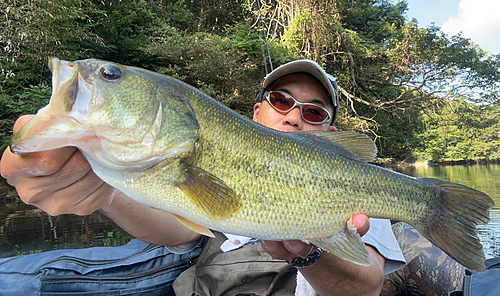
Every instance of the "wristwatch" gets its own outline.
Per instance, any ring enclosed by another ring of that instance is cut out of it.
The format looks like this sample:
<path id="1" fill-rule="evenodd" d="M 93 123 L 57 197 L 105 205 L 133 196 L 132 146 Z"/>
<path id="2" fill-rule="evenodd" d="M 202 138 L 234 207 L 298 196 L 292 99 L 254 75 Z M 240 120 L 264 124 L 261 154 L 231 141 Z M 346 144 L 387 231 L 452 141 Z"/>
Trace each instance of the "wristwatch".
<path id="1" fill-rule="evenodd" d="M 292 266 L 296 268 L 301 268 L 309 266 L 315 263 L 320 258 L 323 251 L 321 248 L 317 248 L 315 251 L 305 257 L 296 257 L 287 262 Z"/>

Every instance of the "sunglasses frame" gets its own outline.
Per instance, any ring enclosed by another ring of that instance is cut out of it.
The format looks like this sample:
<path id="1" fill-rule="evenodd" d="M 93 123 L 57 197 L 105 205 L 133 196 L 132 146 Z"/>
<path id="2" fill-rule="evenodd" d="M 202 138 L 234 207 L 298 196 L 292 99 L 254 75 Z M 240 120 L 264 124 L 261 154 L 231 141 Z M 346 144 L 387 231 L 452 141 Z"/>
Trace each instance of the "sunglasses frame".
<path id="1" fill-rule="evenodd" d="M 331 121 L 332 117 L 329 110 L 322 106 L 314 103 L 305 103 L 301 102 L 296 99 L 291 95 L 286 92 L 280 91 L 268 91 L 264 96 L 264 98 L 268 103 L 271 106 L 278 112 L 282 114 L 286 114 L 293 110 L 294 108 L 298 106 L 300 110 L 300 114 L 302 119 L 306 122 L 310 124 L 319 125 L 332 122 Z M 309 106 L 307 105 L 312 106 L 318 107 L 320 108 L 326 112 L 327 116 L 322 122 L 313 122 L 308 120 L 304 118 L 303 111 L 303 106 Z M 280 110 L 271 103 L 270 96 L 271 93 L 279 93 L 291 98 L 294 102 L 294 104 L 288 111 L 284 111 Z"/>

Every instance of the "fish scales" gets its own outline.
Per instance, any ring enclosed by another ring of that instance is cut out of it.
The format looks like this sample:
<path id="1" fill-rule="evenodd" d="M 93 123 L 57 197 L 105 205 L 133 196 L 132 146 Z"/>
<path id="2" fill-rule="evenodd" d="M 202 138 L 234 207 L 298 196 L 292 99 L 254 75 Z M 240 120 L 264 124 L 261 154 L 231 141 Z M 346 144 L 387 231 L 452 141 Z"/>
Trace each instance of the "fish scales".
<path id="1" fill-rule="evenodd" d="M 224 110 L 209 108 L 210 101 L 192 100 L 192 105 L 197 114 L 206 111 L 199 119 L 201 127 L 210 126 L 206 131 L 201 129 L 199 142 L 202 152 L 196 164 L 206 170 L 212 172 L 228 183 L 248 204 L 249 211 L 244 213 L 250 231 L 256 228 L 251 216 L 256 216 L 259 211 L 279 213 L 297 219 L 286 226 L 287 233 L 276 233 L 277 229 L 282 229 L 273 223 L 282 223 L 283 216 L 268 217 L 266 221 L 268 230 L 264 233 L 248 233 L 248 235 L 272 239 L 276 237 L 285 237 L 289 239 L 303 238 L 305 226 L 309 235 L 308 239 L 319 238 L 328 236 L 344 227 L 345 221 L 352 212 L 363 212 L 374 217 L 385 217 L 392 214 L 395 219 L 421 217 L 423 211 L 410 211 L 414 209 L 420 209 L 429 196 L 421 194 L 422 183 L 394 173 L 388 174 L 386 170 L 382 170 L 375 167 L 368 170 L 366 164 L 342 159 L 331 152 L 319 149 L 312 143 L 301 143 L 300 150 L 297 143 L 277 132 L 272 132 L 265 128 L 252 123 L 245 122 L 236 126 L 231 118 L 235 114 Z M 251 149 L 246 154 L 230 157 L 238 147 L 261 147 L 261 150 Z M 235 224 L 237 228 L 227 230 L 241 232 L 240 217 L 236 215 L 225 227 Z M 240 135 L 246 131 L 253 133 L 261 132 L 262 135 L 246 137 Z M 223 119 L 217 127 L 208 124 L 215 118 Z M 419 196 L 411 200 L 401 200 L 401 196 Z M 220 139 L 220 134 L 230 134 L 224 139 Z M 387 201 L 380 206 L 382 197 Z M 299 159 L 298 163 L 287 159 Z M 332 230 L 332 223 L 337 226 Z M 317 209 L 320 203 L 323 208 Z M 297 234 L 296 229 L 302 229 Z M 315 222 L 311 225 L 310 219 Z M 403 185 L 410 182 L 409 186 Z"/>

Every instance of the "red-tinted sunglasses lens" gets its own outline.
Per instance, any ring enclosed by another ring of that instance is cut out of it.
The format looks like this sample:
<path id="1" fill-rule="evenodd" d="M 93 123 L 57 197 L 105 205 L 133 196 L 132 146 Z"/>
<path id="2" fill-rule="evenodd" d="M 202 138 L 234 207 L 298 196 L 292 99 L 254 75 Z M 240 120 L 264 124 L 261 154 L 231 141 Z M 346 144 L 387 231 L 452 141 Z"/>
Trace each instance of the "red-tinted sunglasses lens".
<path id="1" fill-rule="evenodd" d="M 302 115 L 305 120 L 311 122 L 318 123 L 322 122 L 328 117 L 328 113 L 320 107 L 312 105 L 303 105 L 302 108 Z"/>
<path id="2" fill-rule="evenodd" d="M 315 123 L 322 123 L 329 115 L 325 110 L 318 106 L 311 104 L 306 103 L 302 103 L 301 105 L 302 116 L 304 120 Z M 289 112 L 295 105 L 296 101 L 290 96 L 285 93 L 277 92 L 271 92 L 269 95 L 269 100 L 272 105 L 277 109 L 283 112 Z"/>
<path id="3" fill-rule="evenodd" d="M 295 102 L 292 97 L 286 95 L 283 93 L 273 92 L 269 94 L 269 100 L 273 106 L 277 109 L 281 111 L 286 112 L 290 111 L 291 109 L 295 104 Z"/>

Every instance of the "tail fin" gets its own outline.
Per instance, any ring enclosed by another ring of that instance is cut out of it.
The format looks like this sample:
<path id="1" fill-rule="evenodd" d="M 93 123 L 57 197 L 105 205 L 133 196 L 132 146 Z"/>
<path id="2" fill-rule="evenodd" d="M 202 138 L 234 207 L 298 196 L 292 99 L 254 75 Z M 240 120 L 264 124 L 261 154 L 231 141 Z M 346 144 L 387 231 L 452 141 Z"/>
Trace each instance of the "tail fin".
<path id="1" fill-rule="evenodd" d="M 439 191 L 439 203 L 434 205 L 440 209 L 436 209 L 435 214 L 430 221 L 422 221 L 422 223 L 414 225 L 416 229 L 438 247 L 464 266 L 477 271 L 485 271 L 484 261 L 485 257 L 482 246 L 476 232 L 476 225 L 481 224 L 485 224 L 489 222 L 489 210 L 493 207 L 494 203 L 492 199 L 484 193 L 466 186 L 444 180 L 428 178 L 421 178 L 422 181 L 436 186 Z"/>

